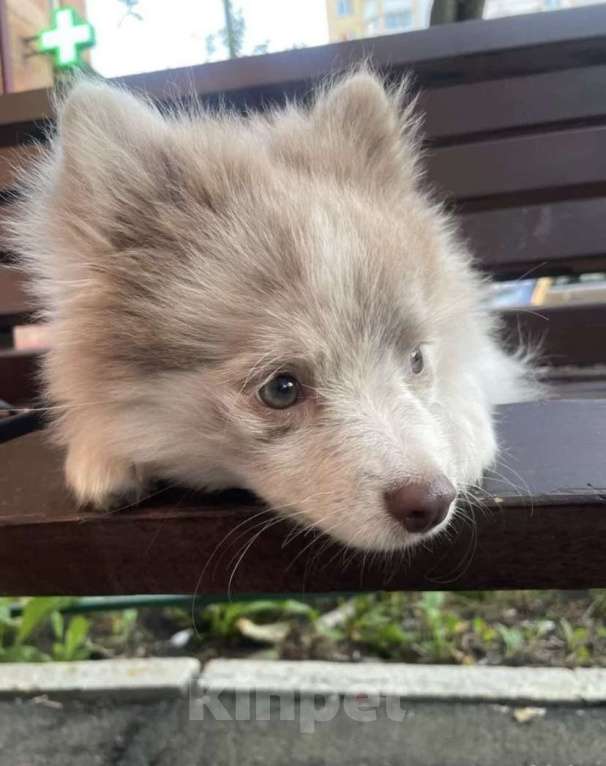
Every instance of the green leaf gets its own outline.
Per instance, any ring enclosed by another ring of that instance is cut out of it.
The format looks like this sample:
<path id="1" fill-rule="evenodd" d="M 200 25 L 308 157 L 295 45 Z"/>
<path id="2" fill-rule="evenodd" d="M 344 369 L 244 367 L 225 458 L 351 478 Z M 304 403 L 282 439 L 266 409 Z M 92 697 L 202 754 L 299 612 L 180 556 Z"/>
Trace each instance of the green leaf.
<path id="1" fill-rule="evenodd" d="M 46 662 L 51 660 L 50 656 L 33 646 L 23 644 L 11 646 L 0 653 L 0 662 Z"/>
<path id="2" fill-rule="evenodd" d="M 406 646 L 409 642 L 409 636 L 399 625 L 392 623 L 385 626 L 380 632 L 380 636 L 384 644 L 392 646 Z"/>
<path id="3" fill-rule="evenodd" d="M 34 597 L 29 600 L 24 608 L 20 623 L 15 639 L 15 645 L 19 645 L 23 643 L 36 628 L 49 617 L 52 612 L 63 608 L 71 603 L 73 599 L 64 597 Z"/>
<path id="4" fill-rule="evenodd" d="M 228 638 L 238 634 L 236 623 L 242 618 L 262 620 L 268 622 L 280 621 L 289 618 L 305 617 L 311 621 L 315 620 L 318 615 L 317 611 L 307 604 L 291 599 L 278 600 L 261 599 L 247 602 L 234 602 L 226 604 L 211 604 L 202 611 L 202 618 L 207 621 L 211 635 Z"/>
<path id="5" fill-rule="evenodd" d="M 62 613 L 58 611 L 53 611 L 50 615 L 51 624 L 55 638 L 60 641 L 63 637 L 64 629 L 64 621 Z"/>
<path id="6" fill-rule="evenodd" d="M 319 616 L 319 612 L 308 604 L 292 599 L 287 599 L 278 603 L 278 608 L 282 616 L 291 617 L 306 617 L 311 620 L 316 620 Z"/>
<path id="7" fill-rule="evenodd" d="M 74 659 L 76 655 L 83 646 L 87 639 L 90 628 L 90 621 L 81 615 L 77 615 L 70 620 L 65 636 L 64 647 L 64 659 L 68 661 Z"/>

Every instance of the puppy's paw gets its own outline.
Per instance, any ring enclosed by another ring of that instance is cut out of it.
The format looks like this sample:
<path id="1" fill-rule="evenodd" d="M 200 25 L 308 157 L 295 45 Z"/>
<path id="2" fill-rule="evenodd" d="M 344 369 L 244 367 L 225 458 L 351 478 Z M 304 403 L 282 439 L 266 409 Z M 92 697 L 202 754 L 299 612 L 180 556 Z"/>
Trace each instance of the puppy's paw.
<path id="1" fill-rule="evenodd" d="M 71 447 L 68 452 L 65 468 L 66 481 L 80 505 L 92 505 L 95 509 L 106 511 L 129 507 L 141 501 L 144 495 L 145 487 L 143 476 L 133 465 L 125 461 L 100 455 L 98 449 Z"/>

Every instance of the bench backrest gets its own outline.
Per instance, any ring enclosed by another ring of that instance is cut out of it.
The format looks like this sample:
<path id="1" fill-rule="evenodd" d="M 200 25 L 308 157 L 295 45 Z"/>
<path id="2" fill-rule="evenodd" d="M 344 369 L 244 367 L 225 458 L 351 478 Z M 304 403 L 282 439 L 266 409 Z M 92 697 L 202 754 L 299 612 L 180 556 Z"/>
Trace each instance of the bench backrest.
<path id="1" fill-rule="evenodd" d="M 207 65 L 181 72 L 156 73 L 128 78 L 126 83 L 159 99 L 191 92 L 192 85 L 201 99 L 258 107 L 309 91 L 311 81 L 368 56 L 389 77 L 400 78 L 412 71 L 423 88 L 420 105 L 425 115 L 428 181 L 453 208 L 482 268 L 500 278 L 581 273 L 606 269 L 606 8 L 597 7 L 489 22 L 470 22 L 418 32 Z M 513 335 L 542 339 L 545 361 L 557 367 L 598 365 L 606 362 L 606 306 L 598 305 L 542 307 L 539 313 L 513 310 L 504 313 Z M 31 140 L 41 136 L 41 122 L 50 115 L 49 94 L 43 91 L 0 97 L 0 229 L 11 199 L 16 169 L 37 151 Z M 16 403 L 26 401 L 35 394 L 36 355 L 11 349 L 10 328 L 28 321 L 32 308 L 20 284 L 20 276 L 0 263 L 0 361 L 0 397 Z"/>

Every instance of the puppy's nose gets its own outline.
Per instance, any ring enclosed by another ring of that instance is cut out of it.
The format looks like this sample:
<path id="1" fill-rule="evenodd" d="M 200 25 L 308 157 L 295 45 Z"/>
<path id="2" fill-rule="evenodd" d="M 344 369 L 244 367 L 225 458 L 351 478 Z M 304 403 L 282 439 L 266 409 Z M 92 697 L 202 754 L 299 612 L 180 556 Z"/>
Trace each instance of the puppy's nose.
<path id="1" fill-rule="evenodd" d="M 429 481 L 409 483 L 385 493 L 385 502 L 388 513 L 405 527 L 408 532 L 415 533 L 426 532 L 440 524 L 446 517 L 451 504 L 456 496 L 455 488 L 445 476 L 441 475 Z"/>

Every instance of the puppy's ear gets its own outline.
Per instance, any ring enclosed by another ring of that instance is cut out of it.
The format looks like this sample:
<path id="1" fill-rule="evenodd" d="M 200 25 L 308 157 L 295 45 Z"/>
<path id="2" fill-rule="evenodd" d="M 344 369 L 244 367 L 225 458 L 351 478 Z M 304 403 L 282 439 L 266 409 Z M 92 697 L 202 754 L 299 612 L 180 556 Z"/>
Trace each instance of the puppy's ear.
<path id="1" fill-rule="evenodd" d="M 325 133 L 335 145 L 335 161 L 346 166 L 340 168 L 341 172 L 348 172 L 360 179 L 367 178 L 374 182 L 388 186 L 412 184 L 417 174 L 416 161 L 417 121 L 413 116 L 414 105 L 408 95 L 407 82 L 392 90 L 387 89 L 380 77 L 363 68 L 321 92 L 312 111 L 312 116 L 317 132 Z M 343 149 L 350 154 L 343 156 Z"/>
<path id="2" fill-rule="evenodd" d="M 58 155 L 61 171 L 83 190 L 87 187 L 93 191 L 115 188 L 124 192 L 123 185 L 138 186 L 141 182 L 145 185 L 149 158 L 153 158 L 166 139 L 166 122 L 154 107 L 124 90 L 104 84 L 85 80 L 77 84 L 57 106 L 57 137 Z"/>
<path id="3" fill-rule="evenodd" d="M 379 153 L 392 150 L 399 139 L 399 118 L 396 105 L 385 89 L 380 79 L 367 71 L 360 71 L 325 88 L 319 92 L 312 114 L 319 127 L 324 126 L 337 129 L 341 134 L 349 137 L 368 151 Z"/>
<path id="4" fill-rule="evenodd" d="M 124 90 L 99 82 L 83 80 L 76 84 L 58 104 L 58 131 L 65 157 L 76 165 L 83 161 L 89 170 L 96 157 L 103 159 L 103 149 L 116 151 L 122 148 L 145 148 L 145 142 L 161 138 L 164 130 L 164 121 L 154 107 Z"/>
<path id="5" fill-rule="evenodd" d="M 413 186 L 417 175 L 417 121 L 413 114 L 414 101 L 409 97 L 407 82 L 396 89 L 388 90 L 379 76 L 364 68 L 320 89 L 304 124 L 291 118 L 284 126 L 286 132 L 278 136 L 280 154 L 298 166 L 317 172 L 333 171 L 340 179 L 369 187 L 373 191 L 400 192 Z"/>
<path id="6" fill-rule="evenodd" d="M 174 178 L 176 164 L 172 159 L 172 134 L 168 120 L 150 103 L 124 90 L 101 83 L 82 81 L 58 104 L 57 135 L 54 144 L 54 163 L 52 204 L 77 233 L 119 250 L 141 245 L 157 233 L 159 216 L 158 208 L 167 209 L 173 188 L 179 186 L 179 180 Z"/>

